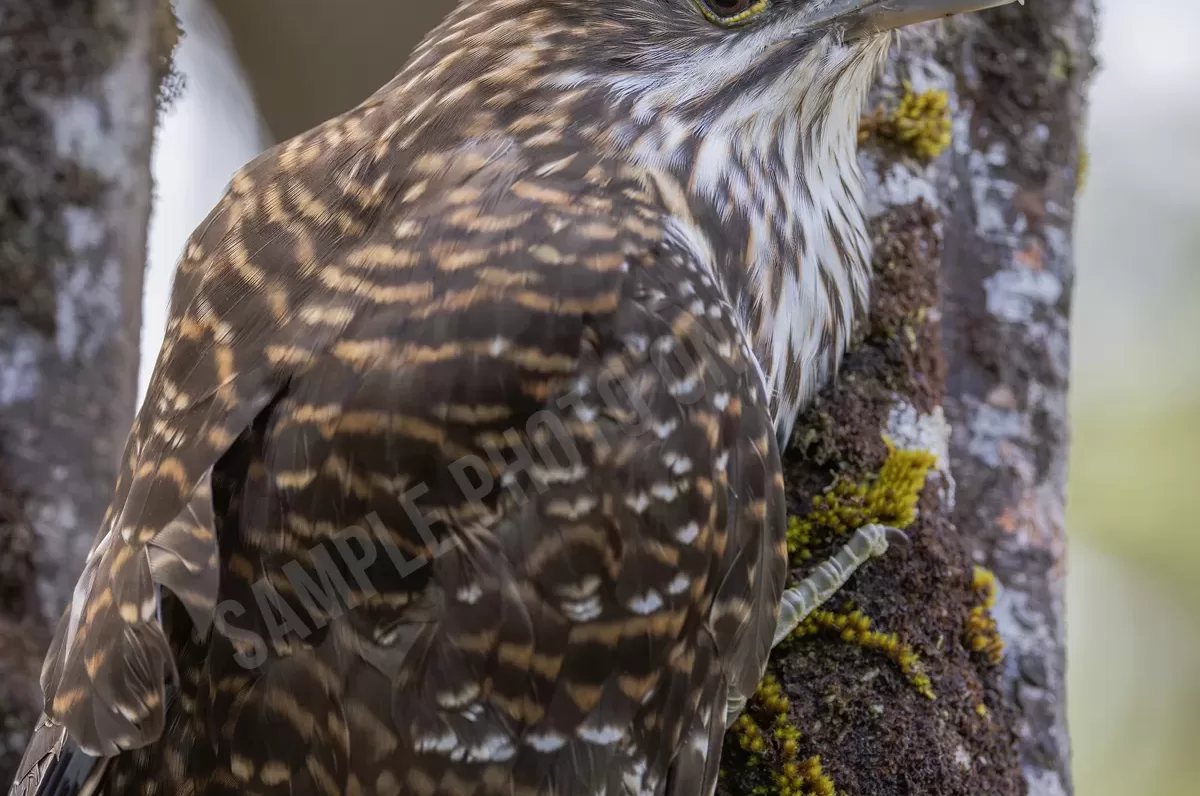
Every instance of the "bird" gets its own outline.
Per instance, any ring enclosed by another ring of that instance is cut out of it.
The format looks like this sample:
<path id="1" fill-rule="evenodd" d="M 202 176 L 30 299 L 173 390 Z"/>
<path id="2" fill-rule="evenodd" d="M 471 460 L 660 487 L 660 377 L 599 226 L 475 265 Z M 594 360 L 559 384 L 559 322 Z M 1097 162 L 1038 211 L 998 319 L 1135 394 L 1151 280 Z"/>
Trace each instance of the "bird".
<path id="1" fill-rule="evenodd" d="M 809 580 L 789 589 L 781 455 L 800 410 L 833 374 L 870 296 L 870 248 L 856 148 L 858 115 L 899 27 L 1003 4 L 1004 0 L 463 0 L 415 49 L 394 78 L 358 106 L 261 154 L 234 175 L 224 196 L 185 244 L 172 288 L 166 335 L 122 457 L 112 499 L 42 667 L 43 710 L 10 796 L 333 795 L 705 796 L 716 789 L 722 734 L 761 678 L 775 641 L 887 543 L 887 530 L 869 525 Z"/>

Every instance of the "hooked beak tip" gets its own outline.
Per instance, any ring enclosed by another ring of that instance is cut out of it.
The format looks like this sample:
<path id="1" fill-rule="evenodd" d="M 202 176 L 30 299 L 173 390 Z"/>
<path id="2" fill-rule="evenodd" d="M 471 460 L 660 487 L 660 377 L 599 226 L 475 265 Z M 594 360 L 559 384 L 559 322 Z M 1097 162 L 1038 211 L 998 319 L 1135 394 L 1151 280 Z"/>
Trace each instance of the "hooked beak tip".
<path id="1" fill-rule="evenodd" d="M 931 20 L 980 11 L 1009 4 L 1014 0 L 874 0 L 870 2 L 858 1 L 845 17 L 849 25 L 849 36 L 854 37 L 884 32 Z M 1023 4 L 1024 0 L 1015 0 Z"/>

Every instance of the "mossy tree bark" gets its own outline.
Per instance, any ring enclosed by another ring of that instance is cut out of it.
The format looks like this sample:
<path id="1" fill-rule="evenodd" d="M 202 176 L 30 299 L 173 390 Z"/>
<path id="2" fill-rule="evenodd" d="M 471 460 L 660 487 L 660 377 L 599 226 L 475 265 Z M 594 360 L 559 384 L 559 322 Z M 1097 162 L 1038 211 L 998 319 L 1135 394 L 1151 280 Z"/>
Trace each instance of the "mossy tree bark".
<path id="1" fill-rule="evenodd" d="M 1067 322 L 1072 271 L 1070 231 L 1081 160 L 1079 142 L 1095 19 L 1094 0 L 1034 0 L 906 33 L 876 93 L 881 108 L 864 119 L 863 152 L 877 250 L 873 313 L 837 379 L 801 419 L 786 455 L 796 578 L 806 573 L 865 521 L 904 526 L 913 543 L 868 563 L 843 591 L 774 654 L 769 680 L 726 740 L 722 793 L 765 794 L 1064 796 L 1072 791 L 1064 698 L 1064 502 L 1066 453 Z"/>
<path id="2" fill-rule="evenodd" d="M 70 593 L 107 502 L 135 405 L 142 279 L 151 195 L 150 157 L 157 95 L 172 52 L 170 6 L 129 0 L 0 0 L 0 505 L 0 782 L 7 783 L 42 704 L 37 674 L 50 633 Z"/>

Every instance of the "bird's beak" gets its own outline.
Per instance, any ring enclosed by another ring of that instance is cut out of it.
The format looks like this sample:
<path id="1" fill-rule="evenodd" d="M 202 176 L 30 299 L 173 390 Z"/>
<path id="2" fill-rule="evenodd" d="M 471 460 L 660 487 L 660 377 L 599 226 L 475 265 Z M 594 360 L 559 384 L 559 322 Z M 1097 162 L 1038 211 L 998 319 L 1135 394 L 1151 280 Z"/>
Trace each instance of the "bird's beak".
<path id="1" fill-rule="evenodd" d="M 820 10 L 820 20 L 814 20 L 815 24 L 827 23 L 844 29 L 847 40 L 888 31 L 913 24 L 954 15 L 978 11 L 1007 4 L 1015 0 L 834 0 Z"/>

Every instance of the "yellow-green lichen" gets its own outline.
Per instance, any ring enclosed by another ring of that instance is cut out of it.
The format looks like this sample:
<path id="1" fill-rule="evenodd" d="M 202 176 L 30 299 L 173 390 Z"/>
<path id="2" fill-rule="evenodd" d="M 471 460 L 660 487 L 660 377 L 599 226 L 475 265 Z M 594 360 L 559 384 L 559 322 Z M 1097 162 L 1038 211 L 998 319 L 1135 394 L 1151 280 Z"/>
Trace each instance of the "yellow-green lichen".
<path id="1" fill-rule="evenodd" d="M 872 628 L 871 620 L 860 609 L 841 613 L 819 609 L 810 614 L 794 631 L 791 638 L 801 638 L 825 631 L 837 633 L 844 641 L 872 650 L 882 652 L 892 660 L 918 692 L 929 699 L 936 698 L 930 679 L 922 667 L 919 657 L 911 645 L 901 642 L 895 633 L 883 633 Z"/>
<path id="2" fill-rule="evenodd" d="M 975 566 L 972 578 L 971 588 L 978 596 L 981 602 L 970 610 L 964 635 L 964 645 L 973 652 L 980 653 L 990 664 L 995 665 L 1002 661 L 1004 645 L 999 635 L 995 620 L 991 616 L 990 612 L 996 601 L 996 584 L 994 574 L 982 567 Z"/>
<path id="3" fill-rule="evenodd" d="M 1086 186 L 1087 178 L 1089 173 L 1090 159 L 1089 153 L 1086 149 L 1081 147 L 1078 155 L 1078 159 L 1076 179 L 1076 194 L 1081 193 Z"/>
<path id="4" fill-rule="evenodd" d="M 948 93 L 943 90 L 929 90 L 919 93 L 915 92 L 910 84 L 905 81 L 904 92 L 897 108 L 889 113 L 879 108 L 860 122 L 859 136 L 860 142 L 868 140 L 872 135 L 901 144 L 909 148 L 920 158 L 931 160 L 939 156 L 951 143 L 952 123 Z"/>
<path id="5" fill-rule="evenodd" d="M 928 451 L 898 449 L 887 439 L 888 455 L 878 474 L 864 482 L 856 484 L 840 478 L 825 494 L 814 498 L 812 510 L 803 518 L 789 517 L 787 540 L 789 552 L 797 563 L 811 557 L 811 545 L 826 534 L 844 535 L 868 524 L 876 523 L 902 529 L 911 524 L 915 518 L 916 506 L 929 471 L 936 463 L 936 457 Z"/>
<path id="6" fill-rule="evenodd" d="M 779 760 L 772 774 L 772 785 L 759 785 L 751 791 L 752 796 L 837 796 L 833 781 L 823 772 L 819 756 L 814 756 L 803 760 L 799 759 L 799 730 L 788 718 L 789 702 L 775 678 L 767 674 L 760 682 L 744 713 L 736 720 L 730 730 L 738 745 L 750 755 L 746 764 L 756 766 L 765 753 Z M 764 731 L 760 722 L 766 724 L 771 730 Z"/>

